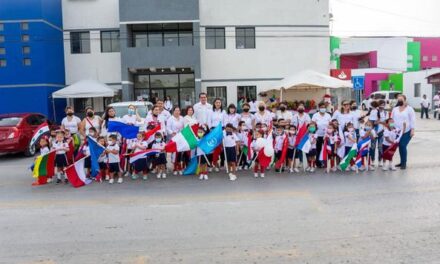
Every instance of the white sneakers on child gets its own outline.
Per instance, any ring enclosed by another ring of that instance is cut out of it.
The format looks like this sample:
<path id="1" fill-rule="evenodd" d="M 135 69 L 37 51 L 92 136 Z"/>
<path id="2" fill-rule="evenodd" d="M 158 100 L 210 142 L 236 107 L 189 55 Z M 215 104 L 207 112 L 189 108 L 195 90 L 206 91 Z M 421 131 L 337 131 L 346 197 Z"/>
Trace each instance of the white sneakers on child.
<path id="1" fill-rule="evenodd" d="M 174 171 L 173 174 L 174 176 L 178 175 L 178 171 Z"/>
<path id="2" fill-rule="evenodd" d="M 199 179 L 200 180 L 208 180 L 208 175 L 206 174 L 200 174 Z"/>
<path id="3" fill-rule="evenodd" d="M 312 173 L 315 172 L 315 168 L 313 167 L 311 167 L 309 171 Z M 332 169 L 333 169 L 333 168 L 332 167 Z"/>
<path id="4" fill-rule="evenodd" d="M 121 177 L 119 177 L 117 181 L 118 185 L 119 184 L 123 183 L 123 178 Z"/>
<path id="5" fill-rule="evenodd" d="M 231 181 L 235 181 L 237 179 L 236 175 L 232 174 L 234 173 L 229 173 L 229 177 Z"/>
<path id="6" fill-rule="evenodd" d="M 105 176 L 105 181 L 109 181 L 110 180 L 110 176 L 108 175 Z"/>
<path id="7" fill-rule="evenodd" d="M 142 178 L 143 180 L 147 180 L 148 178 L 147 174 L 146 176 L 145 174 Z"/>
<path id="8" fill-rule="evenodd" d="M 258 178 L 259 174 L 258 176 L 258 173 L 254 173 L 254 177 L 257 178 Z"/>
<path id="9" fill-rule="evenodd" d="M 217 167 L 215 167 L 215 172 L 219 172 L 221 170 Z"/>
<path id="10" fill-rule="evenodd" d="M 183 175 L 183 171 L 179 171 L 179 175 Z"/>
<path id="11" fill-rule="evenodd" d="M 113 179 L 109 179 L 109 184 L 113 184 L 114 183 L 114 179 L 112 178 Z"/>

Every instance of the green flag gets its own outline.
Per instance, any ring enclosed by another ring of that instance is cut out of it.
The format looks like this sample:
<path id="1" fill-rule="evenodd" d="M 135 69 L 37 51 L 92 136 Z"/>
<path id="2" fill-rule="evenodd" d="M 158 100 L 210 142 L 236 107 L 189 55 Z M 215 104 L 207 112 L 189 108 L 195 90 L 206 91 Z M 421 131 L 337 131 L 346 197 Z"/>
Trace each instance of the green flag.
<path id="1" fill-rule="evenodd" d="M 354 144 L 346 156 L 341 160 L 340 167 L 342 171 L 345 171 L 350 164 L 351 160 L 355 157 L 356 157 L 357 153 L 357 144 Z"/>

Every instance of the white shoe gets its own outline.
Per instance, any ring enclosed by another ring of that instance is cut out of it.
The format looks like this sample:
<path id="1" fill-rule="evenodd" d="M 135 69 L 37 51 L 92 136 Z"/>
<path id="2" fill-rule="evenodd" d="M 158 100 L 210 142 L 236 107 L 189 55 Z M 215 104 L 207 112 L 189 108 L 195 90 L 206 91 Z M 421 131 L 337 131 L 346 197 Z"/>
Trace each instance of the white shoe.
<path id="1" fill-rule="evenodd" d="M 238 168 L 237 166 L 237 170 L 240 171 L 243 169 L 239 166 Z"/>
<path id="2" fill-rule="evenodd" d="M 389 167 L 387 166 L 383 166 L 382 169 L 384 171 L 388 171 L 389 169 Z"/>
<path id="3" fill-rule="evenodd" d="M 199 180 L 203 180 L 204 178 L 204 174 L 200 174 L 199 176 Z"/>
<path id="4" fill-rule="evenodd" d="M 209 167 L 208 170 L 210 172 L 212 172 L 213 168 L 212 170 L 212 167 Z"/>
<path id="5" fill-rule="evenodd" d="M 183 175 L 183 171 L 179 171 L 179 175 Z"/>
<path id="6" fill-rule="evenodd" d="M 293 173 L 294 170 L 291 168 L 289 169 L 289 173 Z"/>
<path id="7" fill-rule="evenodd" d="M 374 165 L 370 165 L 369 168 L 370 171 L 374 171 L 375 169 Z"/>
<path id="8" fill-rule="evenodd" d="M 357 169 L 356 165 L 353 165 L 351 168 L 352 171 L 356 171 Z"/>
<path id="9" fill-rule="evenodd" d="M 117 181 L 117 183 L 121 184 L 122 182 L 123 184 L 123 178 L 121 177 L 119 177 Z"/>
<path id="10" fill-rule="evenodd" d="M 335 166 L 336 167 L 332 167 L 331 170 L 332 172 L 336 172 L 337 171 L 337 167 Z"/>
<path id="11" fill-rule="evenodd" d="M 235 181 L 237 178 L 234 174 L 230 173 L 229 172 L 229 177 L 231 181 Z"/>
<path id="12" fill-rule="evenodd" d="M 310 169 L 309 171 L 312 173 L 315 172 L 315 168 L 313 167 L 311 168 Z"/>
<path id="13" fill-rule="evenodd" d="M 109 181 L 110 179 L 109 175 L 106 175 L 105 177 L 105 181 Z"/>
<path id="14" fill-rule="evenodd" d="M 148 179 L 148 175 L 147 177 L 146 175 L 142 177 L 143 180 L 147 180 Z"/>
<path id="15" fill-rule="evenodd" d="M 204 176 L 204 180 L 208 180 L 208 175 L 206 173 Z"/>
<path id="16" fill-rule="evenodd" d="M 261 178 L 264 178 L 265 176 L 264 172 L 263 174 L 262 172 L 260 175 Z"/>
<path id="17" fill-rule="evenodd" d="M 157 172 L 156 168 L 155 170 L 154 168 L 152 171 L 153 174 Z"/>
<path id="18" fill-rule="evenodd" d="M 389 167 L 390 170 L 395 171 L 396 171 L 396 168 L 392 163 Z"/>
<path id="19" fill-rule="evenodd" d="M 254 173 L 254 177 L 257 178 L 258 178 L 259 174 L 258 176 L 258 173 Z"/>
<path id="20" fill-rule="evenodd" d="M 306 172 L 308 172 L 312 169 L 309 167 L 308 167 L 306 168 Z"/>
<path id="21" fill-rule="evenodd" d="M 160 179 L 161 177 L 161 173 L 158 173 L 157 175 L 157 179 Z"/>
<path id="22" fill-rule="evenodd" d="M 379 167 L 383 167 L 384 164 L 382 159 L 380 162 L 379 160 Z"/>
<path id="23" fill-rule="evenodd" d="M 298 168 L 294 168 L 294 172 L 297 173 L 299 173 L 300 172 Z"/>
<path id="24" fill-rule="evenodd" d="M 113 179 L 109 179 L 109 184 L 113 184 L 114 183 L 114 179 L 112 178 Z"/>
<path id="25" fill-rule="evenodd" d="M 364 171 L 365 170 L 365 166 L 362 165 L 359 169 L 360 171 Z"/>
<path id="26" fill-rule="evenodd" d="M 217 166 L 215 169 L 215 172 L 219 172 L 220 170 Z"/>
<path id="27" fill-rule="evenodd" d="M 164 173 L 162 173 L 162 178 L 165 179 L 167 178 L 167 175 Z"/>
<path id="28" fill-rule="evenodd" d="M 52 178 L 50 177 L 48 178 L 47 179 L 47 183 L 51 183 L 52 182 Z"/>
<path id="29" fill-rule="evenodd" d="M 176 176 L 178 173 L 178 171 L 174 171 L 173 174 L 174 175 Z"/>

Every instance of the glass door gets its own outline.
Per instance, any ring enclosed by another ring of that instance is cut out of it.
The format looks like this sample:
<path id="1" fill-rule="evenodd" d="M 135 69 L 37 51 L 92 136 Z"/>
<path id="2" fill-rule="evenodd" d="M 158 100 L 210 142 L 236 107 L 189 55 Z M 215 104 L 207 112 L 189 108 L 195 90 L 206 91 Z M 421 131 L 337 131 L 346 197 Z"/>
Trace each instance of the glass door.
<path id="1" fill-rule="evenodd" d="M 150 98 L 150 100 L 154 105 L 156 101 L 156 99 L 164 100 L 165 96 L 164 89 L 151 89 L 150 92 L 151 93 Z"/>
<path id="2" fill-rule="evenodd" d="M 164 88 L 165 96 L 165 97 L 169 96 L 173 104 L 173 107 L 177 106 L 182 107 L 179 104 L 179 92 L 177 88 L 176 89 L 170 88 L 166 88 L 165 90 Z"/>

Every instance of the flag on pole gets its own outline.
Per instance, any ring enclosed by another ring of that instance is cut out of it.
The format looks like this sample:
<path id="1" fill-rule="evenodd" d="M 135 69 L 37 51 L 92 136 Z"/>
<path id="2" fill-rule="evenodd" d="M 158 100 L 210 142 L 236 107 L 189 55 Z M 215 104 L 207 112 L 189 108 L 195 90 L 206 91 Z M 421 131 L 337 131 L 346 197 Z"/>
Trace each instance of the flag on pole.
<path id="1" fill-rule="evenodd" d="M 383 160 L 387 160 L 390 161 L 392 160 L 395 153 L 398 147 L 399 143 L 395 143 L 393 144 L 389 147 L 388 148 L 383 154 Z"/>
<path id="2" fill-rule="evenodd" d="M 198 161 L 199 156 L 195 156 L 193 157 L 192 157 L 188 165 L 185 170 L 184 169 L 183 175 L 197 175 L 198 173 L 199 166 Z"/>
<path id="3" fill-rule="evenodd" d="M 36 178 L 43 178 L 43 181 L 37 181 L 41 184 L 45 184 L 47 179 L 47 177 L 53 177 L 55 173 L 54 169 L 55 167 L 55 160 L 56 152 L 52 151 L 44 155 L 41 155 L 37 157 L 34 163 L 33 170 L 33 177 Z"/>
<path id="4" fill-rule="evenodd" d="M 357 154 L 357 145 L 355 144 L 354 143 L 352 147 L 345 157 L 341 160 L 340 167 L 342 171 L 345 171 L 348 167 L 350 164 L 350 163 Z"/>
<path id="5" fill-rule="evenodd" d="M 194 130 L 198 130 L 198 124 L 191 126 L 188 125 L 184 128 L 177 134 L 166 144 L 165 149 L 166 152 L 177 152 L 188 151 L 193 149 L 197 147 L 199 141 L 195 134 Z"/>
<path id="6" fill-rule="evenodd" d="M 328 154 L 332 153 L 331 152 L 331 147 L 328 143 L 328 141 L 326 138 L 323 143 L 319 157 L 319 160 L 322 161 L 327 161 L 328 159 Z"/>
<path id="7" fill-rule="evenodd" d="M 368 137 L 367 138 L 358 142 L 357 146 L 358 152 L 359 152 L 361 156 L 366 156 L 368 153 L 371 143 L 371 139 L 372 138 Z"/>
<path id="8" fill-rule="evenodd" d="M 96 177 L 99 173 L 100 172 L 98 160 L 101 154 L 104 152 L 105 148 L 97 142 L 92 137 L 88 136 L 87 139 L 88 144 L 90 153 L 91 161 L 91 175 L 94 177 Z"/>
<path id="9" fill-rule="evenodd" d="M 305 133 L 297 146 L 297 150 L 298 149 L 305 153 L 309 153 L 309 152 L 311 148 L 311 143 L 309 139 L 309 133 Z"/>
<path id="10" fill-rule="evenodd" d="M 144 135 L 145 135 L 144 137 L 146 142 L 151 143 L 154 139 L 154 135 L 161 130 L 161 126 L 159 122 L 159 125 L 155 126 L 153 129 L 146 131 Z"/>
<path id="11" fill-rule="evenodd" d="M 297 147 L 298 146 L 305 135 L 308 134 L 307 131 L 307 126 L 305 123 L 299 127 L 297 135 L 296 134 L 295 147 Z"/>
<path id="12" fill-rule="evenodd" d="M 157 149 L 149 149 L 142 151 L 131 154 L 130 153 L 129 160 L 129 161 L 131 164 L 135 162 L 140 159 L 145 158 L 149 156 L 156 155 L 156 154 L 160 154 L 161 150 Z"/>
<path id="13" fill-rule="evenodd" d="M 198 147 L 206 154 L 210 154 L 222 143 L 223 137 L 223 132 L 221 122 L 217 127 L 212 130 L 206 135 L 198 142 Z"/>
<path id="14" fill-rule="evenodd" d="M 258 160 L 259 164 L 263 167 L 267 167 L 271 164 L 273 155 L 273 148 L 267 146 L 263 148 L 258 152 Z M 272 149 L 272 153 L 270 153 L 270 149 Z"/>
<path id="15" fill-rule="evenodd" d="M 275 167 L 276 169 L 280 169 L 285 161 L 287 153 L 288 145 L 288 136 L 286 135 L 284 140 L 283 143 L 282 151 L 280 159 L 276 162 Z"/>
<path id="16" fill-rule="evenodd" d="M 117 121 L 109 121 L 108 124 L 108 132 L 116 132 L 120 133 L 122 137 L 128 139 L 132 139 L 136 138 L 139 131 L 139 127 L 138 126 L 128 125 L 124 123 Z"/>
<path id="17" fill-rule="evenodd" d="M 29 148 L 30 148 L 35 144 L 36 144 L 41 137 L 45 134 L 49 133 L 49 126 L 47 122 L 43 122 L 36 130 L 33 135 L 29 144 Z"/>
<path id="18" fill-rule="evenodd" d="M 84 169 L 84 164 L 85 158 L 84 158 L 77 161 L 76 162 L 65 169 L 66 176 L 73 187 L 78 188 L 91 183 L 91 180 L 86 178 L 85 172 Z"/>

